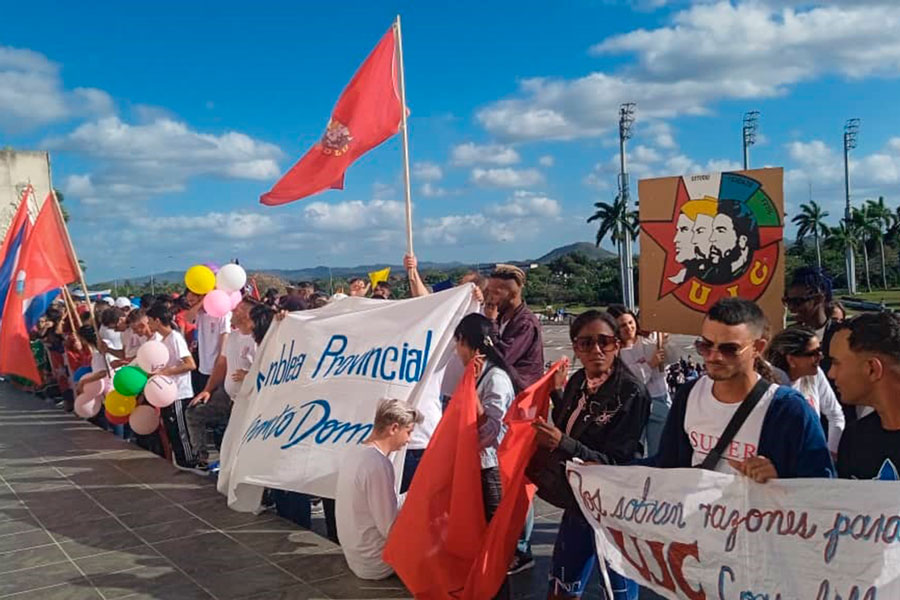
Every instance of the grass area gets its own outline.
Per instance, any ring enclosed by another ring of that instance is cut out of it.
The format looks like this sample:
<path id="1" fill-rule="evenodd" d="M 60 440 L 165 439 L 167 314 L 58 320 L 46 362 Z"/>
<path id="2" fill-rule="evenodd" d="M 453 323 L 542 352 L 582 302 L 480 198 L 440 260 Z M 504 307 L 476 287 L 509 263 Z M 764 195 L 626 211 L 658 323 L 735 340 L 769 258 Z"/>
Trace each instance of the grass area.
<path id="1" fill-rule="evenodd" d="M 900 289 L 878 290 L 873 289 L 872 292 L 857 293 L 854 297 L 855 298 L 877 303 L 882 302 L 889 308 L 896 309 L 900 309 Z M 846 290 L 835 290 L 834 296 L 839 299 L 847 295 Z"/>

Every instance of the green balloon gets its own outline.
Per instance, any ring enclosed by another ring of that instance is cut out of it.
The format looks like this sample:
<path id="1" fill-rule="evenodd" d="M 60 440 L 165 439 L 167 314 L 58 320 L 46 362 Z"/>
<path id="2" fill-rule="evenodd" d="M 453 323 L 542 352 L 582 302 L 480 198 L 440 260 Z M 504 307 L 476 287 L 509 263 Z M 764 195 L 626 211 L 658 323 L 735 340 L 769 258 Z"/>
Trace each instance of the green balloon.
<path id="1" fill-rule="evenodd" d="M 140 393 L 144 388 L 149 377 L 139 368 L 132 366 L 125 366 L 115 373 L 113 380 L 113 386 L 115 390 L 124 396 L 134 396 Z"/>

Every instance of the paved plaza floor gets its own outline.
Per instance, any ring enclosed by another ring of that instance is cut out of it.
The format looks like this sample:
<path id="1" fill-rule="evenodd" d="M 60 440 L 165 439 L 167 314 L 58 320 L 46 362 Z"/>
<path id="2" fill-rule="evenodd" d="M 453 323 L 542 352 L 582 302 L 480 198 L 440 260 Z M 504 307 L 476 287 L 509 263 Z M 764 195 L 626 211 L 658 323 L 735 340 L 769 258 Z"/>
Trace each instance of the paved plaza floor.
<path id="1" fill-rule="evenodd" d="M 164 460 L 116 437 L 35 396 L 17 391 L 7 382 L 0 384 L 0 600 L 222 599 L 398 598 L 410 596 L 397 577 L 376 583 L 360 580 L 351 574 L 338 546 L 324 538 L 324 519 L 315 517 L 312 532 L 267 512 L 257 515 L 231 511 L 215 487 L 215 479 L 179 471 Z M 546 597 L 549 562 L 561 512 L 539 500 L 533 543 L 537 567 L 511 578 L 513 596 L 519 599 Z M 545 327 L 547 359 L 552 361 L 568 351 L 567 329 L 561 326 Z M 596 578 L 585 598 L 598 598 Z"/>

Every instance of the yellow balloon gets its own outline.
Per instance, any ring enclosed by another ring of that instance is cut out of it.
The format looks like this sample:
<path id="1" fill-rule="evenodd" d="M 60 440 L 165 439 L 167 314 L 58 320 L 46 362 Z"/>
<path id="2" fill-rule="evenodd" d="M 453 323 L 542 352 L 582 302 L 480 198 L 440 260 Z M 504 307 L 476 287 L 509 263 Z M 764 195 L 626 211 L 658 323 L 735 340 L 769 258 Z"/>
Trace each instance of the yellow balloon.
<path id="1" fill-rule="evenodd" d="M 135 396 L 124 396 L 115 390 L 111 390 L 104 399 L 104 404 L 110 415 L 117 417 L 123 417 L 129 415 L 135 409 L 137 402 Z"/>
<path id="2" fill-rule="evenodd" d="M 214 272 L 208 267 L 204 265 L 194 265 L 186 271 L 184 279 L 187 288 L 196 294 L 205 295 L 214 289 L 216 284 L 216 277 Z"/>

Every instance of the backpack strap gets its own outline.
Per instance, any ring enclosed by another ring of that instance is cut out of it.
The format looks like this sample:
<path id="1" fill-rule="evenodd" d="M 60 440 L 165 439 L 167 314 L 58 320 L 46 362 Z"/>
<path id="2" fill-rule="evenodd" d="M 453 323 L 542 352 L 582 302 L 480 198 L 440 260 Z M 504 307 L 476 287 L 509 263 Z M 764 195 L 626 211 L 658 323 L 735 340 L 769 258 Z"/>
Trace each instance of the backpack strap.
<path id="1" fill-rule="evenodd" d="M 726 447 L 730 445 L 734 437 L 746 420 L 750 413 L 756 406 L 771 384 L 760 376 L 757 382 L 740 405 L 728 423 L 715 446 L 698 467 L 707 470 L 714 470 L 719 462 Z"/>

